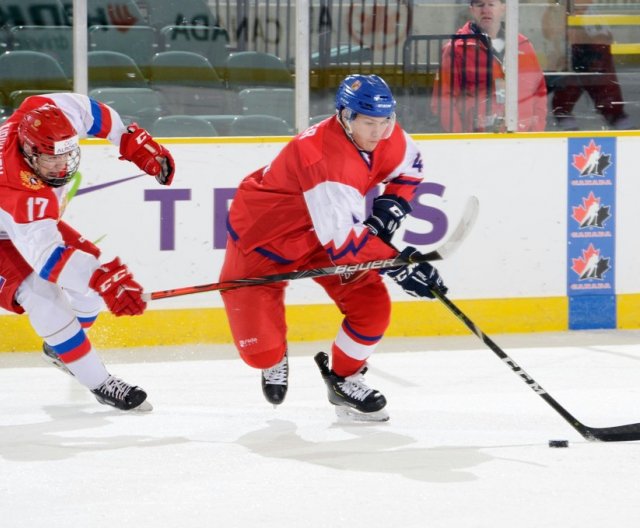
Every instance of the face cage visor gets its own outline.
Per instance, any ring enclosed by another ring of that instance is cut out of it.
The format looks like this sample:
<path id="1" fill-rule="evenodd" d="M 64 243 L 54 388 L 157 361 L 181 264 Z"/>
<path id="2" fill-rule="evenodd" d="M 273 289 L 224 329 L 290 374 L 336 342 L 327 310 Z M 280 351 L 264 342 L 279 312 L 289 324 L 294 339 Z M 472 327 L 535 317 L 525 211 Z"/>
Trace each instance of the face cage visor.
<path id="1" fill-rule="evenodd" d="M 27 160 L 37 177 L 45 184 L 52 187 L 61 187 L 69 183 L 79 168 L 80 160 L 80 149 L 78 145 L 72 149 L 63 153 L 54 155 L 42 154 L 32 154 Z"/>

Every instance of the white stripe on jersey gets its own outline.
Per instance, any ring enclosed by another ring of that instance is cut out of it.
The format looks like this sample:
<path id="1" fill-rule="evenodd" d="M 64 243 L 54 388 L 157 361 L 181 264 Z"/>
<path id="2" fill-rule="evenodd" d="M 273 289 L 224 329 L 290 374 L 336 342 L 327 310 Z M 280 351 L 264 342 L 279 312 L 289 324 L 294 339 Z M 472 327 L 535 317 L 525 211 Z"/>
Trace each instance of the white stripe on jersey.
<path id="1" fill-rule="evenodd" d="M 91 109 L 90 99 L 85 95 L 74 93 L 57 93 L 55 94 L 48 94 L 43 96 L 52 100 L 63 112 L 78 133 L 81 138 L 87 137 L 87 133 L 94 125 L 95 121 Z M 111 122 L 111 127 L 106 138 L 115 145 L 119 145 L 121 135 L 127 130 L 120 117 L 112 108 L 107 105 L 102 105 L 109 111 Z"/>
<path id="2" fill-rule="evenodd" d="M 365 220 L 365 199 L 355 188 L 338 182 L 326 181 L 303 193 L 319 241 L 324 247 L 332 240 L 336 248 L 340 248 L 347 240 L 353 230 L 359 236 L 366 227 L 358 224 Z M 356 225 L 354 219 L 359 223 Z"/>

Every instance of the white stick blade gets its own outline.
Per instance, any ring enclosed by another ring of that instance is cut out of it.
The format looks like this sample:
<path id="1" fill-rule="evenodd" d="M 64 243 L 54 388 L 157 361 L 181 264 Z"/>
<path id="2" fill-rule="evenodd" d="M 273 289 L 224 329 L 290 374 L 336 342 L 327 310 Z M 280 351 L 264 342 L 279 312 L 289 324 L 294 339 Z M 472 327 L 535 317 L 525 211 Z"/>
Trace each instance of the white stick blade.
<path id="1" fill-rule="evenodd" d="M 456 251 L 462 242 L 468 235 L 475 223 L 479 212 L 479 199 L 475 196 L 470 196 L 465 206 L 462 217 L 460 221 L 449 238 L 437 251 L 441 256 L 442 260 L 446 258 Z"/>

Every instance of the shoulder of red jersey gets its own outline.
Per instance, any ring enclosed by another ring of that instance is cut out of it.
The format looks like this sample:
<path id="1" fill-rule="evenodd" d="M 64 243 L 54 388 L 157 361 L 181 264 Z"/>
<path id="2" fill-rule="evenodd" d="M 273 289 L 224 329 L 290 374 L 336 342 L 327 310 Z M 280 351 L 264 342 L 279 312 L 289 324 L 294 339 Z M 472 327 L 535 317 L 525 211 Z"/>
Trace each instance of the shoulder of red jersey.
<path id="1" fill-rule="evenodd" d="M 388 159 L 389 159 L 392 164 L 394 161 L 399 164 L 405 156 L 407 149 L 415 144 L 408 134 L 402 128 L 398 123 L 395 123 L 394 128 L 388 138 L 380 142 L 373 154 L 373 156 L 383 156 Z"/>
<path id="2" fill-rule="evenodd" d="M 342 149 L 342 145 L 351 145 L 342 128 L 335 117 L 324 120 L 308 128 L 293 139 L 291 145 L 296 151 L 300 162 L 303 167 L 314 165 L 333 153 L 338 155 Z"/>
<path id="3" fill-rule="evenodd" d="M 58 220 L 60 213 L 60 203 L 52 188 L 44 184 L 31 173 L 21 170 L 19 176 L 21 188 L 15 185 L 8 186 L 0 185 L 0 208 L 11 216 L 16 223 L 23 224 L 48 218 Z"/>

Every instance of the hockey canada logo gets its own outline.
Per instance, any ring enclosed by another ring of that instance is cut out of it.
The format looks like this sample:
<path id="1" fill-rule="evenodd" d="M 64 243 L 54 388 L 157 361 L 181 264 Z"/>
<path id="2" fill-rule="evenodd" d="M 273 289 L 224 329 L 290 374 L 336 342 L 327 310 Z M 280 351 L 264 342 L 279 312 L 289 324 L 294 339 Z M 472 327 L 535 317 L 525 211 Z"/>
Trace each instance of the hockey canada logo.
<path id="1" fill-rule="evenodd" d="M 611 154 L 603 154 L 601 151 L 601 146 L 596 145 L 593 139 L 591 140 L 588 146 L 583 148 L 583 153 L 581 154 L 573 155 L 573 161 L 572 166 L 578 170 L 581 176 L 603 176 L 605 171 L 611 164 Z"/>
<path id="2" fill-rule="evenodd" d="M 573 211 L 572 218 L 577 221 L 581 229 L 590 227 L 603 228 L 605 223 L 611 216 L 610 210 L 610 206 L 605 206 L 601 205 L 601 198 L 597 198 L 592 191 L 587 198 L 582 198 L 582 205 L 577 207 L 573 207 Z"/>
<path id="3" fill-rule="evenodd" d="M 593 279 L 602 280 L 607 271 L 610 269 L 609 258 L 604 258 L 600 256 L 600 251 L 590 244 L 588 248 L 582 251 L 582 258 L 572 258 L 573 263 L 571 268 L 578 276 L 580 280 L 584 280 Z"/>

